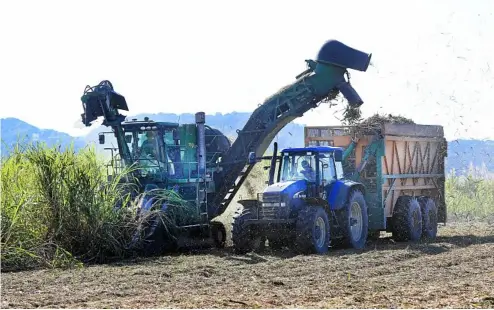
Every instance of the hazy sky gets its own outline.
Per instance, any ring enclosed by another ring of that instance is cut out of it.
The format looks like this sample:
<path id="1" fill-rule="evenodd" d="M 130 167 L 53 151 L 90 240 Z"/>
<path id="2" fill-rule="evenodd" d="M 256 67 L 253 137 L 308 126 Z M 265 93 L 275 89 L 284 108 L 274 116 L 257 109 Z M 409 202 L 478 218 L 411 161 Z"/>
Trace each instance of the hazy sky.
<path id="1" fill-rule="evenodd" d="M 352 71 L 352 83 L 365 102 L 363 107 L 364 117 L 376 112 L 405 115 L 420 123 L 444 125 L 448 139 L 471 137 L 494 139 L 494 98 L 494 1 L 381 1 L 372 3 L 359 1 L 177 1 L 23 1 L 2 1 L 0 8 L 0 27 L 2 43 L 0 51 L 0 117 L 16 117 L 42 128 L 50 128 L 76 135 L 87 132 L 74 127 L 82 112 L 80 98 L 86 85 L 95 85 L 106 78 L 113 82 L 116 91 L 126 96 L 132 114 L 147 112 L 170 112 L 174 113 L 204 111 L 208 113 L 240 111 L 251 111 L 267 97 L 294 80 L 295 76 L 306 69 L 304 60 L 315 57 L 321 45 L 328 39 L 337 39 L 353 47 L 372 54 L 374 66 L 364 73 Z M 312 125 L 338 124 L 338 120 L 332 114 L 342 107 L 321 106 L 296 121 Z"/>

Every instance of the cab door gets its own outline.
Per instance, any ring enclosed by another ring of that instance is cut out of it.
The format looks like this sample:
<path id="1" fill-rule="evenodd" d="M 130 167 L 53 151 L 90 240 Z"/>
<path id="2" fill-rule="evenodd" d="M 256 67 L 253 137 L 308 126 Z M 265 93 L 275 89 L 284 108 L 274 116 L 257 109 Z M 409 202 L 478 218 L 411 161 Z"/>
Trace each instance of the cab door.
<path id="1" fill-rule="evenodd" d="M 333 153 L 319 153 L 317 157 L 318 158 L 317 165 L 317 169 L 318 175 L 317 179 L 318 185 L 317 183 L 319 189 L 318 192 L 319 197 L 326 200 L 329 190 L 332 185 L 336 180 L 336 170 Z"/>

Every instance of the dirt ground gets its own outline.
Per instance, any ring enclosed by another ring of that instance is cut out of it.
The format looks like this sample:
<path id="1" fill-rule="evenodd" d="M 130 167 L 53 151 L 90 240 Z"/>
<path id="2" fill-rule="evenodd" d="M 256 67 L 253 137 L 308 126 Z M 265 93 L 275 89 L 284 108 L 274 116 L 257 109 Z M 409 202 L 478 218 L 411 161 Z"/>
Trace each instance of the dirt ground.
<path id="1" fill-rule="evenodd" d="M 277 308 L 281 307 L 324 308 L 410 308 L 465 307 L 494 308 L 494 228 L 486 224 L 450 224 L 440 228 L 439 237 L 434 243 L 426 244 L 396 243 L 386 236 L 371 244 L 362 252 L 347 249 L 333 250 L 327 255 L 296 256 L 287 250 L 282 252 L 267 252 L 262 254 L 234 255 L 229 247 L 224 250 L 202 250 L 198 252 L 94 266 L 71 270 L 43 270 L 1 274 L 2 308 L 31 308 L 35 307 L 54 308 L 221 308 Z"/>

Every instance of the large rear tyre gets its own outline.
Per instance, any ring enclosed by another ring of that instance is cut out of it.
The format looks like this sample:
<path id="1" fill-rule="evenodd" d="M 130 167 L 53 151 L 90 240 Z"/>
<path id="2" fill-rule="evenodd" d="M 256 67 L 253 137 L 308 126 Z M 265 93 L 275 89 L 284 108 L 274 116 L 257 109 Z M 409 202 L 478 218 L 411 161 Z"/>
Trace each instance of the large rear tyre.
<path id="1" fill-rule="evenodd" d="M 420 205 L 417 198 L 409 196 L 400 196 L 397 201 L 393 212 L 392 223 L 392 230 L 393 238 L 397 241 L 411 241 L 415 242 L 420 240 L 422 233 L 422 214 Z"/>
<path id="2" fill-rule="evenodd" d="M 330 223 L 326 211 L 321 207 L 309 207 L 299 212 L 296 224 L 296 232 L 295 249 L 305 254 L 315 253 L 318 254 L 324 254 L 328 252 L 330 240 Z"/>
<path id="3" fill-rule="evenodd" d="M 368 231 L 368 209 L 363 193 L 359 190 L 355 189 L 350 194 L 347 202 L 342 211 L 342 217 L 343 244 L 350 246 L 356 249 L 363 249 L 367 243 Z"/>
<path id="4" fill-rule="evenodd" d="M 437 213 L 438 211 L 435 203 L 433 199 L 429 197 L 420 197 L 419 201 L 421 208 L 423 222 L 422 229 L 422 237 L 424 240 L 431 241 L 435 239 L 437 235 L 438 225 L 438 217 Z"/>

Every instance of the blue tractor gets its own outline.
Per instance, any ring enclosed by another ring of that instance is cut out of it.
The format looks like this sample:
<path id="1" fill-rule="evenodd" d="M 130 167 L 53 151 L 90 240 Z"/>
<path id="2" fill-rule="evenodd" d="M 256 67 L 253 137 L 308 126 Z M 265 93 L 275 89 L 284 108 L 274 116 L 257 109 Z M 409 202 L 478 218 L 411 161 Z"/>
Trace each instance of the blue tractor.
<path id="1" fill-rule="evenodd" d="M 283 149 L 279 156 L 275 150 L 271 162 L 268 185 L 262 194 L 258 194 L 257 199 L 241 200 L 233 218 L 232 229 L 232 238 L 234 249 L 238 253 L 260 250 L 264 247 L 266 240 L 271 248 L 276 249 L 287 246 L 299 252 L 324 254 L 328 249 L 331 243 L 345 244 L 357 249 L 364 248 L 368 234 L 368 212 L 365 198 L 365 189 L 364 184 L 344 178 L 343 161 L 355 145 L 353 141 L 346 150 L 336 147 L 323 146 Z M 253 153 L 252 161 L 256 160 Z M 277 170 L 276 183 L 274 180 Z"/>

